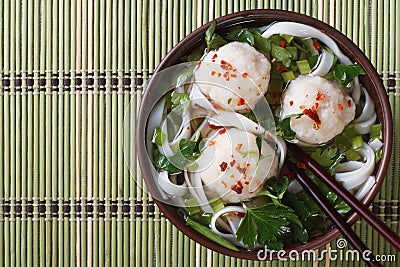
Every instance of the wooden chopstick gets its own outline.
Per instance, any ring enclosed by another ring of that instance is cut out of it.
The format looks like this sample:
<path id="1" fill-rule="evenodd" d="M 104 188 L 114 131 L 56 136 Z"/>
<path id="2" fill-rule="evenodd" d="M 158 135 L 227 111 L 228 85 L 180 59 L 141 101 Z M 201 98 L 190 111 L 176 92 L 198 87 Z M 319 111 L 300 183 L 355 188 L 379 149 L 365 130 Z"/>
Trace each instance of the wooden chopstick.
<path id="1" fill-rule="evenodd" d="M 319 191 L 315 184 L 311 180 L 310 178 L 306 176 L 304 172 L 298 169 L 298 167 L 294 163 L 287 159 L 286 165 L 291 172 L 293 172 L 299 182 L 304 189 L 316 202 L 322 209 L 330 220 L 336 225 L 338 229 L 347 239 L 352 246 L 358 251 L 362 258 L 368 266 L 381 266 L 378 262 L 374 262 L 375 256 L 370 252 L 366 253 L 366 251 L 370 251 L 367 247 L 346 222 L 338 213 L 328 201 Z"/>
<path id="2" fill-rule="evenodd" d="M 383 237 L 398 250 L 400 250 L 400 238 L 398 234 L 397 234 L 358 200 L 314 160 L 301 149 L 295 145 L 291 143 L 287 142 L 287 147 L 291 154 L 299 160 L 305 164 L 306 168 L 313 172 L 319 178 L 335 193 L 344 201 L 362 218 L 370 225 Z"/>

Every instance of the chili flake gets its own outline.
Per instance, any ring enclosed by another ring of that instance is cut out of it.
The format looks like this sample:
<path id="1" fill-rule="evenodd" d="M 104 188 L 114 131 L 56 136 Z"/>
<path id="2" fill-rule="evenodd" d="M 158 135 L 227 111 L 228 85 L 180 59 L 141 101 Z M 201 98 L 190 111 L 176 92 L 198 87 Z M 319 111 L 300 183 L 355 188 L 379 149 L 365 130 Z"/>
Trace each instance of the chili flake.
<path id="1" fill-rule="evenodd" d="M 244 72 L 243 74 L 242 72 L 242 77 L 245 78 L 249 77 L 248 76 L 248 73 Z"/>
<path id="2" fill-rule="evenodd" d="M 234 160 L 233 159 L 230 163 L 230 166 L 233 167 L 236 161 Z"/>
<path id="3" fill-rule="evenodd" d="M 350 98 L 347 102 L 349 108 L 350 106 L 351 108 L 351 102 Z"/>
<path id="4" fill-rule="evenodd" d="M 222 128 L 221 131 L 220 129 L 218 133 L 220 134 L 224 134 L 226 132 L 226 128 Z"/>
<path id="5" fill-rule="evenodd" d="M 297 163 L 296 164 L 298 168 L 306 170 L 306 165 L 302 163 L 299 162 Z"/>
<path id="6" fill-rule="evenodd" d="M 313 45 L 315 49 L 319 51 L 321 48 L 321 47 L 317 41 L 318 40 L 313 39 Z"/>
<path id="7" fill-rule="evenodd" d="M 281 40 L 280 43 L 281 47 L 285 48 L 286 46 L 286 41 L 285 40 Z"/>
<path id="8" fill-rule="evenodd" d="M 343 106 L 339 103 L 338 105 L 338 109 L 341 110 L 343 110 Z"/>
<path id="9" fill-rule="evenodd" d="M 314 121 L 314 129 L 318 130 L 320 126 L 321 122 L 319 117 L 316 111 L 312 109 L 304 109 L 303 112 L 303 114 L 307 116 Z"/>
<path id="10" fill-rule="evenodd" d="M 211 76 L 214 76 L 216 73 L 216 71 L 211 71 Z"/>
<path id="11" fill-rule="evenodd" d="M 321 101 L 325 100 L 325 95 L 319 91 L 317 93 L 316 99 L 317 101 Z"/>
<path id="12" fill-rule="evenodd" d="M 237 106 L 241 106 L 245 104 L 245 100 L 242 98 L 240 98 L 237 103 Z"/>
<path id="13" fill-rule="evenodd" d="M 294 103 L 295 102 L 291 101 L 289 102 L 290 106 L 293 106 Z"/>
<path id="14" fill-rule="evenodd" d="M 231 189 L 237 193 L 237 194 L 241 194 L 243 189 L 243 186 L 240 180 L 238 181 L 237 182 L 237 183 L 232 186 Z"/>
<path id="15" fill-rule="evenodd" d="M 228 165 L 226 162 L 222 162 L 219 166 L 222 172 L 224 172 L 226 169 Z"/>

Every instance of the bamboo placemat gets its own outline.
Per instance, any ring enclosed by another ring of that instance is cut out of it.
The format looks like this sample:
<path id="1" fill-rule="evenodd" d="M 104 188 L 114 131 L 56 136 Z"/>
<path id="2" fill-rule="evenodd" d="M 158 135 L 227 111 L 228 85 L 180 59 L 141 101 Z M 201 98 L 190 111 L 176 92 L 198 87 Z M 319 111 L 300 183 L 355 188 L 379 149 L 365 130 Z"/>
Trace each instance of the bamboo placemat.
<path id="1" fill-rule="evenodd" d="M 287 9 L 310 15 L 330 24 L 351 38 L 366 53 L 381 75 L 389 97 L 394 117 L 394 145 L 392 161 L 385 181 L 372 206 L 373 211 L 393 229 L 399 233 L 399 218 L 400 96 L 400 1 L 355 0 L 317 1 L 242 1 L 224 0 L 194 1 L 60 0 L 14 1 L 0 0 L 0 266 L 229 266 L 362 266 L 363 262 L 342 259 L 317 261 L 253 262 L 226 257 L 206 249 L 188 239 L 165 219 L 146 192 L 137 162 L 135 148 L 135 120 L 145 83 L 161 60 L 176 43 L 193 30 L 214 18 L 241 10 L 260 8 Z M 353 227 L 376 255 L 395 255 L 398 261 L 400 255 L 362 221 Z M 316 252 L 321 254 L 323 249 L 337 249 L 336 240 Z M 397 266 L 395 261 L 384 266 Z M 132 120 L 123 120 L 126 113 Z"/>

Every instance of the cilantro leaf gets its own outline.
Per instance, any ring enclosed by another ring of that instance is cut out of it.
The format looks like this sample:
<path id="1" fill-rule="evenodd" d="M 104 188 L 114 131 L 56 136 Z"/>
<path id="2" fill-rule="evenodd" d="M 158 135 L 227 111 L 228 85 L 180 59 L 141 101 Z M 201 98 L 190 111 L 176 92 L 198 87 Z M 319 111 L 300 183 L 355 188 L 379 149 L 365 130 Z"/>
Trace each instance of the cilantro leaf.
<path id="1" fill-rule="evenodd" d="M 243 241 L 244 245 L 248 246 L 250 249 L 254 249 L 257 244 L 262 245 L 272 245 L 281 240 L 278 240 L 279 236 L 287 232 L 287 227 L 292 222 L 298 220 L 297 215 L 289 207 L 273 203 L 269 203 L 263 206 L 254 208 L 248 208 L 245 216 L 238 229 L 237 234 L 238 241 Z"/>
<path id="2" fill-rule="evenodd" d="M 282 199 L 282 198 L 286 191 L 288 187 L 289 182 L 287 177 L 283 175 L 282 180 L 283 181 L 278 181 L 278 179 L 274 178 L 274 177 L 267 180 L 265 184 L 264 183 L 264 188 L 270 192 L 273 193 L 273 196 L 278 199 Z"/>
<path id="3" fill-rule="evenodd" d="M 209 27 L 208 28 L 205 33 L 205 40 L 208 44 L 210 42 L 214 33 L 216 26 L 216 20 L 213 20 Z"/>
<path id="4" fill-rule="evenodd" d="M 226 37 L 226 39 L 233 41 L 245 42 L 252 46 L 255 44 L 255 40 L 253 34 L 246 28 L 238 28 L 240 29 L 234 28 L 233 30 L 229 31 L 225 37 Z"/>
<path id="5" fill-rule="evenodd" d="M 332 164 L 335 157 L 338 151 L 339 150 L 335 147 L 327 147 L 323 149 L 321 148 L 317 148 L 311 155 L 312 158 L 319 163 L 322 167 L 326 168 L 330 166 Z"/>
<path id="6" fill-rule="evenodd" d="M 227 43 L 225 39 L 219 35 L 214 32 L 216 27 L 216 22 L 214 19 L 213 21 L 205 33 L 205 39 L 207 46 L 207 52 L 213 49 L 216 49 L 226 44 Z"/>
<path id="7" fill-rule="evenodd" d="M 331 147 L 317 148 L 311 155 L 311 157 L 315 160 L 324 168 L 328 170 L 332 170 L 339 165 L 341 161 L 344 157 L 345 156 L 344 149 L 342 148 L 338 148 L 335 146 L 329 146 Z"/>
<path id="8" fill-rule="evenodd" d="M 361 74 L 365 74 L 365 72 L 360 65 L 356 64 L 347 65 L 347 66 L 340 63 L 339 63 L 337 64 L 336 64 L 333 70 L 333 76 L 336 81 L 340 84 L 345 86 L 346 87 L 350 87 L 352 84 L 354 78 Z"/>
<path id="9" fill-rule="evenodd" d="M 185 93 L 181 93 L 174 91 L 171 96 L 172 108 L 173 109 L 176 111 L 180 111 L 184 110 L 188 108 L 190 103 L 190 99 L 189 94 Z"/>
<path id="10" fill-rule="evenodd" d="M 291 60 L 292 56 L 290 52 L 289 52 L 284 48 L 280 46 L 274 45 L 272 45 L 271 55 L 279 62 L 281 62 L 284 66 L 289 67 L 290 67 Z"/>
<path id="11" fill-rule="evenodd" d="M 304 114 L 294 114 L 286 117 L 281 121 L 277 124 L 276 128 L 276 132 L 280 135 L 286 140 L 292 140 L 295 138 L 296 134 L 297 133 L 293 131 L 290 126 L 290 121 L 292 117 L 298 118 Z"/>
<path id="12" fill-rule="evenodd" d="M 193 162 L 200 153 L 199 150 L 199 145 L 200 139 L 196 142 L 192 141 L 187 141 L 183 138 L 179 143 L 179 151 L 169 158 L 161 153 L 156 156 L 154 163 L 156 167 L 159 171 L 166 171 L 170 173 L 176 173 L 181 172 L 184 167 L 194 163 Z"/>
<path id="13" fill-rule="evenodd" d="M 159 126 L 154 129 L 153 137 L 152 138 L 152 142 L 157 145 L 160 146 L 163 144 L 166 138 L 165 132 L 164 134 Z"/>

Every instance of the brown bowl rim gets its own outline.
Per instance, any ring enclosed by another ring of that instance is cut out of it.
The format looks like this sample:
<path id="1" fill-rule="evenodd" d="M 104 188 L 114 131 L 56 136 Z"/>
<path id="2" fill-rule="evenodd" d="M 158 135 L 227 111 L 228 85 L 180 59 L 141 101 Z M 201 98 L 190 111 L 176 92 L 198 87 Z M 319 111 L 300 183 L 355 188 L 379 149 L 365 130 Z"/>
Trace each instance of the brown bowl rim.
<path id="1" fill-rule="evenodd" d="M 321 30 L 332 38 L 339 46 L 343 53 L 362 66 L 366 72 L 364 81 L 371 82 L 371 87 L 366 88 L 369 92 L 374 94 L 374 100 L 378 114 L 379 120 L 383 126 L 383 137 L 384 143 L 381 160 L 376 171 L 377 182 L 367 195 L 363 198 L 363 204 L 369 206 L 374 198 L 378 193 L 381 187 L 387 171 L 390 160 L 393 141 L 392 130 L 393 132 L 393 124 L 390 106 L 386 92 L 381 79 L 372 64 L 358 46 L 338 30 L 323 22 L 312 17 L 291 11 L 267 9 L 260 9 L 256 10 L 248 10 L 230 14 L 216 19 L 217 23 L 217 30 L 230 25 L 238 23 L 242 24 L 257 20 L 278 21 L 290 21 L 297 22 L 309 25 Z M 242 249 L 238 252 L 230 250 L 221 246 L 205 237 L 201 236 L 195 231 L 187 226 L 183 220 L 176 214 L 176 207 L 166 204 L 156 199 L 154 199 L 160 210 L 170 222 L 191 239 L 212 250 L 225 255 L 238 258 L 252 260 L 258 260 L 257 251 L 249 251 Z M 137 129 L 139 129 L 136 135 L 138 157 L 143 177 L 146 183 L 151 175 L 147 168 L 143 165 L 147 156 L 147 150 L 145 142 L 145 130 L 147 122 L 147 116 L 152 109 L 154 105 L 151 100 L 151 94 L 145 91 L 142 99 L 142 103 L 138 114 Z M 212 22 L 210 22 L 198 28 L 187 36 L 174 47 L 162 61 L 153 74 L 178 62 L 184 48 L 192 47 L 199 39 Z M 310 241 L 292 248 L 287 248 L 286 252 L 295 249 L 299 253 L 305 250 L 313 250 L 325 245 L 339 236 L 340 232 L 336 227 L 332 227 L 329 231 L 323 235 L 315 238 Z M 353 212 L 347 218 L 347 224 L 352 225 L 360 218 L 357 214 Z M 277 259 L 276 252 L 270 257 L 266 259 Z M 151 194 L 152 190 L 150 185 L 149 191 Z M 151 87 L 151 79 L 148 86 Z M 289 254 L 285 253 L 285 258 Z"/>

